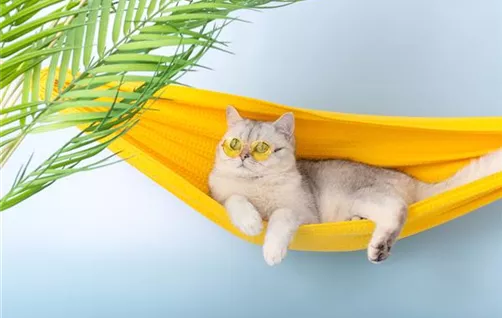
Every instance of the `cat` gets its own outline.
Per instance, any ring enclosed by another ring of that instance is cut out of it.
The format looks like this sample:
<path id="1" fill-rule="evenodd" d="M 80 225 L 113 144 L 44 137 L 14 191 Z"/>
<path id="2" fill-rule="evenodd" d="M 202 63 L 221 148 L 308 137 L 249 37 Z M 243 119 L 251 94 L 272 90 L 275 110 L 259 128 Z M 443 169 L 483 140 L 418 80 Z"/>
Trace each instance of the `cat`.
<path id="1" fill-rule="evenodd" d="M 246 235 L 255 236 L 262 232 L 262 220 L 269 220 L 263 247 L 263 256 L 267 264 L 272 266 L 280 263 L 286 255 L 288 247 L 299 226 L 305 224 L 367 219 L 375 223 L 375 229 L 367 249 L 368 260 L 377 264 L 387 259 L 407 217 L 408 205 L 483 177 L 502 171 L 502 148 L 471 162 L 448 180 L 434 184 L 424 183 L 402 172 L 345 160 L 297 160 L 295 153 L 295 122 L 293 113 L 286 113 L 273 122 L 263 122 L 242 118 L 234 107 L 228 106 L 226 112 L 228 130 L 217 145 L 214 166 L 209 176 L 210 195 L 225 207 L 232 223 Z"/>

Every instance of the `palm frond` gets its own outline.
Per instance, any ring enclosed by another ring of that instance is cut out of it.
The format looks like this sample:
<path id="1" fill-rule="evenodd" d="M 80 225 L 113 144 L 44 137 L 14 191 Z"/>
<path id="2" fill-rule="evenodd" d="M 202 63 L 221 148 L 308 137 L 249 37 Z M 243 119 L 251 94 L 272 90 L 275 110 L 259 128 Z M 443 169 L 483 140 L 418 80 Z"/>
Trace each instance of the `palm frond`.
<path id="1" fill-rule="evenodd" d="M 230 22 L 239 20 L 229 15 L 238 9 L 259 9 L 271 2 L 264 0 L 206 0 L 194 1 L 118 0 L 113 3 L 109 0 L 44 0 L 33 3 L 28 0 L 15 0 L 6 5 L 8 12 L 2 11 L 0 57 L 9 58 L 0 65 L 0 72 L 9 74 L 0 80 L 0 87 L 7 102 L 2 101 L 0 143 L 0 166 L 4 164 L 27 135 L 77 126 L 85 128 L 41 164 L 29 171 L 29 162 L 23 165 L 11 189 L 0 200 L 0 210 L 4 210 L 17 204 L 44 189 L 59 179 L 79 172 L 92 170 L 107 165 L 110 159 L 94 159 L 111 143 L 133 127 L 157 91 L 167 84 L 174 83 L 186 72 L 199 65 L 200 58 L 210 49 L 225 50 L 226 43 L 218 40 L 219 33 Z M 131 91 L 123 89 L 123 83 L 132 81 L 143 83 Z M 50 64 L 41 78 L 41 65 L 45 60 Z M 52 10 L 48 14 L 36 15 L 40 9 Z M 160 48 L 172 53 L 162 55 L 156 53 Z M 45 94 L 40 97 L 40 87 L 45 87 Z M 295 0 L 284 0 L 278 2 L 291 3 Z M 75 112 L 77 108 L 84 111 Z"/>

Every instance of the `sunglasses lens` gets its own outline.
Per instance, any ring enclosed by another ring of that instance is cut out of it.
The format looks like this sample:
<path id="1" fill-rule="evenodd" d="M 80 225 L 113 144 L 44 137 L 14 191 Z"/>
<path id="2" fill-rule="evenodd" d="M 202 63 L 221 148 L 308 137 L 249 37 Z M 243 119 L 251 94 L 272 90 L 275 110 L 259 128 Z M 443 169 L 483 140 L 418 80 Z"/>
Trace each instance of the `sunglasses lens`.
<path id="1" fill-rule="evenodd" d="M 271 147 L 268 143 L 262 141 L 258 141 L 252 144 L 252 155 L 255 160 L 259 161 L 263 161 L 269 158 L 269 157 L 272 152 Z"/>
<path id="2" fill-rule="evenodd" d="M 225 140 L 223 144 L 223 149 L 226 155 L 232 158 L 238 157 L 241 152 L 243 147 L 241 140 L 237 138 L 230 138 L 226 140 Z"/>

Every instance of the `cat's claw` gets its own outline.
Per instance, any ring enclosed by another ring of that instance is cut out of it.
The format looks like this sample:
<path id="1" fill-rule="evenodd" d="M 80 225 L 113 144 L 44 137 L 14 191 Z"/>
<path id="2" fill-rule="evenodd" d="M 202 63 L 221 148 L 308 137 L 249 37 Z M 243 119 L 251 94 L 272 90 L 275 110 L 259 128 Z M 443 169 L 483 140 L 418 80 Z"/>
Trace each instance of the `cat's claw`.
<path id="1" fill-rule="evenodd" d="M 265 261 L 268 265 L 273 266 L 278 264 L 282 262 L 282 261 L 285 257 L 287 252 L 287 246 L 278 242 L 276 242 L 266 241 L 263 246 L 263 254 Z"/>

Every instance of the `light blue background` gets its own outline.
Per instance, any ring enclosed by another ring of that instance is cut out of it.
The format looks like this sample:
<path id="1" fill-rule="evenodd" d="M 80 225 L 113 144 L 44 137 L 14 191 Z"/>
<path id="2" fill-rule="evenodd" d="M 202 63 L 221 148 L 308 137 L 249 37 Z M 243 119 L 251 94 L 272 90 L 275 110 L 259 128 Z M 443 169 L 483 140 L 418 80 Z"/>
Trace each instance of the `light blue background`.
<path id="1" fill-rule="evenodd" d="M 364 252 L 346 253 L 313 253 L 291 252 L 279 267 L 268 268 L 262 259 L 260 248 L 241 241 L 212 224 L 127 164 L 75 176 L 60 182 L 28 201 L 2 214 L 3 258 L 3 318 L 200 317 L 231 318 L 264 317 L 502 317 L 502 202 L 498 202 L 448 224 L 399 242 L 388 262 L 377 266 L 367 262 Z M 422 0 L 405 1 L 395 0 L 308 0 L 290 7 L 257 13 L 242 12 L 240 16 L 254 24 L 232 24 L 221 37 L 230 41 L 235 57 L 212 51 L 202 62 L 215 70 L 189 74 L 183 80 L 194 86 L 254 97 L 291 105 L 349 112 L 424 116 L 455 116 L 502 115 L 502 1 Z M 34 148 L 41 158 L 67 137 L 67 133 L 56 133 L 49 137 L 28 139 L 4 174 L 2 184 Z"/>

